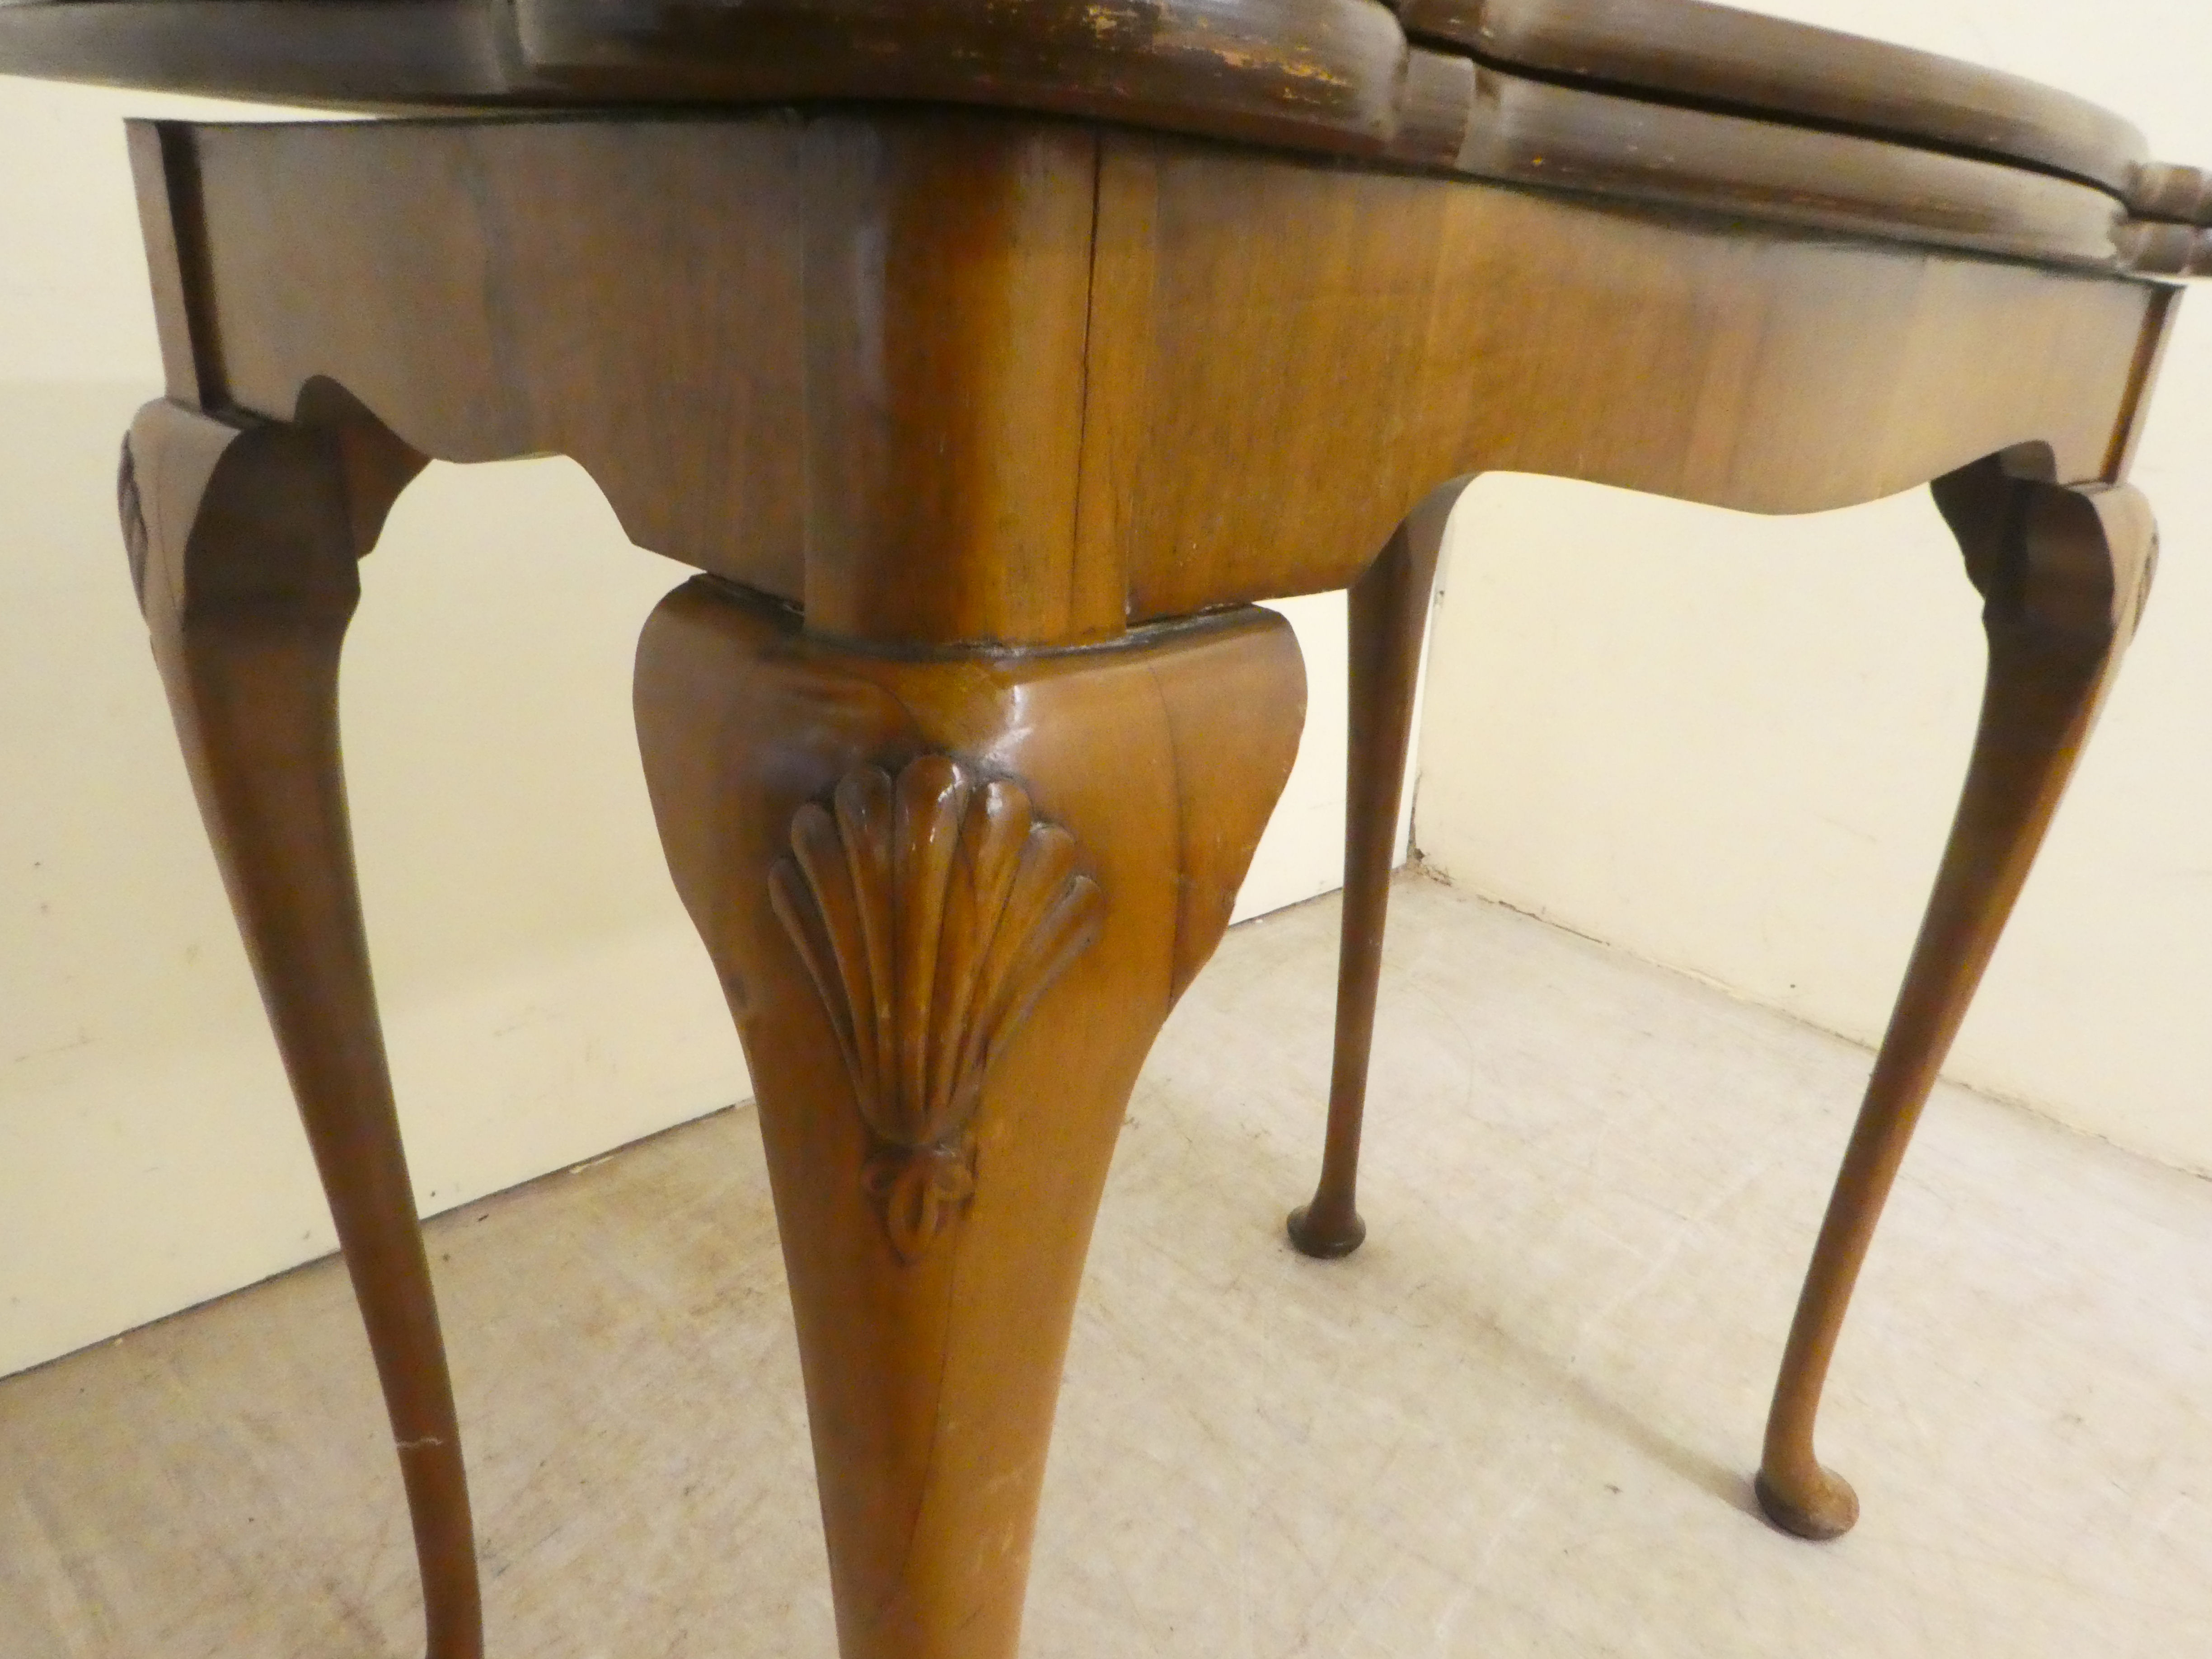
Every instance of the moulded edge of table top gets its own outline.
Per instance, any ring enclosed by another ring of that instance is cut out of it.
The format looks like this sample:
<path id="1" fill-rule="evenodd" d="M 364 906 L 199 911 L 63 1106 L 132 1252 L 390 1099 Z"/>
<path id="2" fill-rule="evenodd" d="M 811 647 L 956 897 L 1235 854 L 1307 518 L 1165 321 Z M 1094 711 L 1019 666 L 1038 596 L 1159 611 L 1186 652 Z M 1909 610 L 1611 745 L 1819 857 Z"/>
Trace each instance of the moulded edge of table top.
<path id="1" fill-rule="evenodd" d="M 2133 218 L 2110 191 L 2041 170 L 1850 131 L 1812 127 L 1513 73 L 1463 54 L 1408 44 L 1395 15 L 1373 0 L 1254 0 L 1235 9 L 1194 0 L 984 8 L 966 0 L 778 0 L 736 7 L 635 0 L 0 0 L 0 71 L 383 112 L 459 107 L 504 112 L 857 99 L 943 101 L 1067 115 L 1783 223 L 1828 232 L 2165 276 L 2212 273 L 2212 234 L 2185 221 L 2212 202 L 2212 185 L 2193 170 L 2140 164 L 2173 212 Z M 1932 62 L 1969 79 L 1984 71 L 1793 24 L 1780 39 L 1839 40 L 1863 64 Z M 1638 0 L 1626 19 L 1712 15 L 1756 33 L 1771 21 L 1713 8 Z M 1450 0 L 1407 0 L 1416 19 L 1440 15 Z M 1498 15 L 1541 16 L 1536 0 L 1519 0 Z M 2033 88 L 2060 112 L 2092 107 Z"/>
<path id="2" fill-rule="evenodd" d="M 1392 0 L 1411 36 L 1456 45 L 1493 64 L 1682 99 L 1770 118 L 1798 120 L 2044 167 L 2127 195 L 2148 153 L 2142 133 L 2123 118 L 2074 94 L 1998 70 L 1852 34 L 1696 0 Z"/>

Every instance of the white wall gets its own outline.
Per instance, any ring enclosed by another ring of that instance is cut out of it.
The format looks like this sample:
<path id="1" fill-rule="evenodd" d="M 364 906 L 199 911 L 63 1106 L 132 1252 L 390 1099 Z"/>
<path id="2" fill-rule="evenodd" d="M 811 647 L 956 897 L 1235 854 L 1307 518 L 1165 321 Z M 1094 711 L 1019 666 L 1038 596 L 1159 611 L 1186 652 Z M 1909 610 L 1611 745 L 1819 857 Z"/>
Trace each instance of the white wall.
<path id="1" fill-rule="evenodd" d="M 174 100 L 0 80 L 0 1375 L 327 1252 L 332 1240 L 306 1151 L 196 815 L 125 574 L 112 499 L 115 450 L 134 409 L 160 390 L 158 360 L 119 121 L 125 113 L 242 113 Z M 369 930 L 419 1200 L 434 1212 L 744 1097 L 749 1085 L 713 975 L 668 883 L 653 832 L 629 717 L 629 658 L 645 612 L 684 572 L 629 546 L 593 486 L 571 463 L 432 469 L 403 497 L 365 574 L 343 686 L 348 767 Z M 1293 603 L 1314 682 L 1315 726 L 1239 913 L 1304 898 L 1335 884 L 1343 803 L 1342 601 L 1335 596 Z"/>
<path id="2" fill-rule="evenodd" d="M 1871 1041 L 1887 1018 L 1963 773 L 1981 687 L 1979 605 L 1925 493 L 1812 520 L 1765 520 L 1553 481 L 1512 477 L 1479 483 L 1455 520 L 1448 586 L 1435 630 L 1415 837 L 1425 858 L 1457 882 L 1856 1037 Z M 2160 511 L 2165 557 L 2144 626 L 1954 1054 L 1950 1074 L 2184 1168 L 2212 1172 L 2212 292 L 2185 303 L 2134 477 Z M 1947 5 L 1802 0 L 1759 8 L 1969 58 L 2075 89 L 2131 116 L 2165 159 L 2212 165 L 2212 10 L 2157 0 L 1957 0 Z"/>

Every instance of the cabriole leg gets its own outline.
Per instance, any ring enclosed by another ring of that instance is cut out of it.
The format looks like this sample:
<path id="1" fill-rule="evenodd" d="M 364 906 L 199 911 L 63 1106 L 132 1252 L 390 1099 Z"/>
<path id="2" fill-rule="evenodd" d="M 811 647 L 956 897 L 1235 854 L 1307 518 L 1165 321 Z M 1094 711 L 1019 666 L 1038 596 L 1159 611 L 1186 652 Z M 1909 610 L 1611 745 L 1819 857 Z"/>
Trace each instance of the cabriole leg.
<path id="1" fill-rule="evenodd" d="M 1820 1394 L 1854 1283 L 1917 1118 L 1995 945 L 2136 622 L 2155 560 L 2155 530 L 2145 500 L 2127 485 L 2067 488 L 2015 475 L 1997 456 L 1948 476 L 1933 486 L 1938 504 L 1961 544 L 1971 576 L 1984 597 L 1990 658 L 1985 697 L 1966 782 L 1923 923 L 1817 1243 L 1778 1381 L 1757 1490 L 1766 1513 L 1783 1528 L 1810 1539 L 1834 1538 L 1854 1524 L 1858 1502 L 1849 1484 L 1816 1461 L 1813 1431 Z"/>
<path id="2" fill-rule="evenodd" d="M 809 637 L 790 611 L 702 578 L 663 601 L 641 642 L 635 701 L 647 781 L 675 881 L 720 972 L 750 1060 L 795 1310 L 843 1659 L 1009 1659 L 1016 1652 L 1030 1543 L 1065 1346 L 1095 1209 L 1132 1085 L 1164 1016 L 1221 937 L 1240 880 L 1291 763 L 1303 717 L 1303 665 L 1280 618 L 1255 610 L 1141 633 L 1107 647 L 1025 654 L 876 654 Z"/>
<path id="3" fill-rule="evenodd" d="M 1365 1239 L 1365 1226 L 1356 1208 L 1357 1171 L 1387 913 L 1391 863 L 1408 751 L 1420 657 L 1443 538 L 1452 507 L 1465 487 L 1463 481 L 1439 489 L 1414 510 L 1349 592 L 1347 809 L 1338 993 L 1333 1067 L 1322 1169 L 1314 1198 L 1289 1215 L 1288 1232 L 1297 1249 L 1326 1260 L 1349 1255 Z"/>
<path id="4" fill-rule="evenodd" d="M 389 505 L 423 463 L 366 416 L 325 425 L 231 425 L 174 404 L 156 401 L 140 412 L 125 447 L 119 495 L 135 579 L 194 788 L 296 1097 L 365 1323 L 390 1416 L 421 1562 L 429 1659 L 479 1659 L 483 1641 L 471 1517 L 452 1391 L 379 1027 L 352 858 L 337 738 L 337 683 L 343 637 L 359 594 L 356 560 L 373 544 Z"/>

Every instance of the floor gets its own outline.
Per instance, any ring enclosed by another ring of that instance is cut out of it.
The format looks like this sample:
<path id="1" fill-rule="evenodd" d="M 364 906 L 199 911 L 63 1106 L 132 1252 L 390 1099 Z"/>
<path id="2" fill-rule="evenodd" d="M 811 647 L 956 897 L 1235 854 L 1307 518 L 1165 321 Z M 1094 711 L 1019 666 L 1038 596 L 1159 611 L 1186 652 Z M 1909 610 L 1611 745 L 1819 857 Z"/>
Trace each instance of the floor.
<path id="1" fill-rule="evenodd" d="M 1167 1029 L 1133 1105 L 1094 1249 L 1044 1503 L 1024 1652 L 1034 1659 L 1468 1656 L 2121 1656 L 2212 1653 L 2212 1188 L 1956 1089 L 1940 1093 L 1890 1212 L 1832 1384 L 1823 1452 L 1859 1486 L 1865 1518 L 1845 1540 L 1816 1547 L 1778 1535 L 1751 1509 L 1746 1480 L 1797 1276 L 1868 1059 L 1843 1042 L 1415 876 L 1397 890 L 1381 1024 L 1362 1253 L 1326 1266 L 1289 1252 L 1279 1219 L 1310 1181 L 1319 1132 L 1336 915 L 1328 899 L 1237 929 Z M 438 1221 L 431 1234 L 471 1449 L 495 1659 L 829 1658 L 833 1643 L 795 1361 L 754 1123 L 740 1109 Z M 0 1384 L 0 1659 L 410 1659 L 420 1652 L 404 1513 L 342 1276 L 323 1264 Z"/>

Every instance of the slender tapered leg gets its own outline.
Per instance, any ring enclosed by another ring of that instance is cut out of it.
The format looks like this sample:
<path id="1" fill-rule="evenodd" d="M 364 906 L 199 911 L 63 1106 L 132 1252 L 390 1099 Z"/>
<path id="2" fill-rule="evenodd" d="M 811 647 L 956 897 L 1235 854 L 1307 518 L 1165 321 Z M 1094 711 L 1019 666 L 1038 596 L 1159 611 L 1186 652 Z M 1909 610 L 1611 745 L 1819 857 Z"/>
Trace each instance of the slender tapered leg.
<path id="1" fill-rule="evenodd" d="M 386 1402 L 414 1528 L 422 1580 L 429 1659 L 479 1659 L 483 1642 L 471 1517 L 453 1397 L 378 1021 L 354 871 L 339 755 L 336 688 L 343 637 L 359 594 L 356 560 L 374 542 L 387 507 L 422 462 L 365 416 L 325 426 L 232 425 L 170 402 L 142 410 L 125 444 L 119 494 L 135 579 L 195 790 L 295 1094 L 365 1324 Z"/>
<path id="2" fill-rule="evenodd" d="M 2145 500 L 2127 485 L 2070 489 L 2008 473 L 2004 458 L 1990 458 L 1940 480 L 1933 489 L 1983 595 L 1990 655 L 1986 691 L 1969 773 L 1929 904 L 1820 1232 L 1787 1346 L 1767 1430 L 1757 1493 L 1768 1516 L 1784 1529 L 1814 1540 L 1838 1536 L 1856 1522 L 1858 1501 L 1848 1483 L 1816 1461 L 1813 1436 L 1820 1393 L 1856 1279 L 1921 1110 L 1993 950 L 2136 622 L 2155 561 L 2155 529 Z"/>
<path id="3" fill-rule="evenodd" d="M 1464 482 L 1439 489 L 1414 510 L 1350 592 L 1348 791 L 1339 981 L 1332 1078 L 1322 1170 L 1313 1200 L 1290 1214 L 1287 1231 L 1297 1249 L 1313 1257 L 1339 1258 L 1358 1249 L 1366 1232 L 1356 1207 L 1357 1170 L 1389 896 L 1389 884 L 1408 749 L 1421 650 L 1443 532 Z"/>
<path id="4" fill-rule="evenodd" d="M 1163 1018 L 1220 938 L 1243 872 L 1292 762 L 1304 712 L 1303 665 L 1280 618 L 1248 610 L 1058 653 L 872 653 L 805 635 L 795 613 L 705 578 L 664 600 L 640 645 L 636 703 L 647 781 L 676 884 L 717 965 L 750 1064 L 797 1322 L 843 1659 L 1011 1659 L 1017 1648 L 1029 1549 L 1065 1346 L 1096 1206 L 1132 1085 Z"/>

